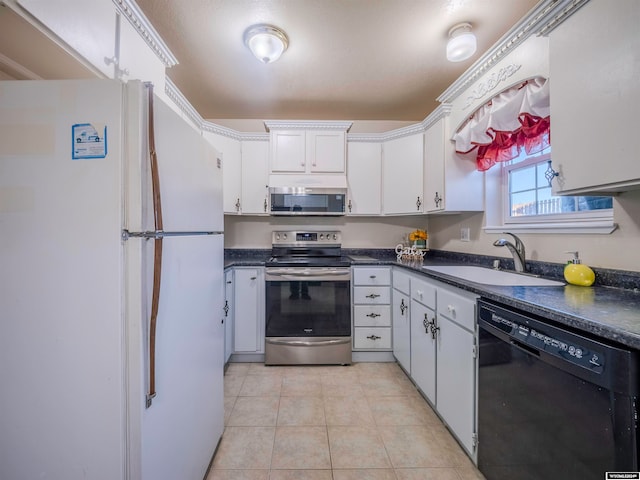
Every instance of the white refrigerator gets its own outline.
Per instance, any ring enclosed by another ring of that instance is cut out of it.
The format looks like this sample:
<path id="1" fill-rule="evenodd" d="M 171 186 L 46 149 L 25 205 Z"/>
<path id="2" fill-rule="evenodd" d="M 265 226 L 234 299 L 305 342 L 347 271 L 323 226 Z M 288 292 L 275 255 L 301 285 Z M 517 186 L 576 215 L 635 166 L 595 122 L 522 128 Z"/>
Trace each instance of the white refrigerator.
<path id="1" fill-rule="evenodd" d="M 142 83 L 107 80 L 80 81 L 0 81 L 0 379 L 0 479 L 203 480 L 223 429 L 223 232 L 221 157 L 198 132 Z"/>

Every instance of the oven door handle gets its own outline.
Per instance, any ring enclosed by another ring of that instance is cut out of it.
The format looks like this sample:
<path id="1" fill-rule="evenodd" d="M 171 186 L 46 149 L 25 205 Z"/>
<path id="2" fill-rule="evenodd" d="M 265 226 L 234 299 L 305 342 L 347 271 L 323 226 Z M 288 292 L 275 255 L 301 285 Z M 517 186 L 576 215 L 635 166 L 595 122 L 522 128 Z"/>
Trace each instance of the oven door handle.
<path id="1" fill-rule="evenodd" d="M 322 346 L 337 345 L 348 343 L 350 343 L 352 337 L 344 337 L 344 338 L 325 340 L 315 341 L 293 340 L 277 338 L 265 338 L 266 343 L 277 345 L 295 346 L 306 347 Z"/>
<path id="2" fill-rule="evenodd" d="M 310 278 L 316 278 L 329 277 L 326 279 L 330 280 L 334 277 L 342 277 L 350 275 L 350 270 L 343 271 L 339 270 L 326 270 L 322 272 L 302 272 L 298 273 L 284 272 L 266 272 L 266 279 L 268 280 L 272 277 L 279 277 L 278 280 L 300 281 L 304 281 Z"/>

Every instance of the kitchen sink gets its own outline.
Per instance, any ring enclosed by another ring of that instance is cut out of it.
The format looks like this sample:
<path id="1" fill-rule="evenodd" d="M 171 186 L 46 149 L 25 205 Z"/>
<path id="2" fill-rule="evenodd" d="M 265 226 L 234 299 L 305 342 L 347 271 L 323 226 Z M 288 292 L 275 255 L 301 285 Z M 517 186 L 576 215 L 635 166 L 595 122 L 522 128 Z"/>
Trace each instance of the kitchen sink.
<path id="1" fill-rule="evenodd" d="M 564 282 L 546 279 L 531 275 L 477 266 L 453 266 L 422 266 L 426 270 L 436 272 L 481 284 L 499 286 L 564 286 Z"/>

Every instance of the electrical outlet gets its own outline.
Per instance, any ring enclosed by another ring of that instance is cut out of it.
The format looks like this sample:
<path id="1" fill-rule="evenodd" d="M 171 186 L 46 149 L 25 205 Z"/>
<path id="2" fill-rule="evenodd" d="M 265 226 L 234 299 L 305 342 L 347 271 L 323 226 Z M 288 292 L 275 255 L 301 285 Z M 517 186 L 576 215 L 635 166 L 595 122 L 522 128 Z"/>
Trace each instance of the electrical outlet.
<path id="1" fill-rule="evenodd" d="M 469 242 L 470 240 L 470 228 L 468 227 L 464 227 L 460 229 L 460 240 L 465 242 Z"/>

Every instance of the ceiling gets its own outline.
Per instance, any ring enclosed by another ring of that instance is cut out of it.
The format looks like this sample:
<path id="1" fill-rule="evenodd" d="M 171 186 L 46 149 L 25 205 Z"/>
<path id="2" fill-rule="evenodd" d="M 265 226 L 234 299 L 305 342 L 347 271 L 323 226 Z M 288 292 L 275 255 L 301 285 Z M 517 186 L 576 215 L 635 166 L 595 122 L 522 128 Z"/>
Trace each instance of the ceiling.
<path id="1" fill-rule="evenodd" d="M 421 121 L 438 106 L 436 99 L 441 93 L 537 4 L 539 0 L 190 0 L 186 2 L 171 0 L 136 0 L 140 7 L 179 62 L 167 71 L 168 76 L 204 119 L 354 120 Z M 0 10 L 0 76 L 17 78 L 13 62 L 44 78 L 84 78 L 90 73 L 76 64 L 67 54 L 48 44 L 46 54 L 39 54 L 34 39 L 23 36 L 39 36 L 32 29 L 13 25 Z M 264 64 L 255 59 L 243 43 L 243 32 L 255 23 L 269 23 L 283 29 L 289 37 L 289 48 L 276 63 Z M 459 22 L 470 22 L 478 39 L 478 51 L 471 59 L 458 63 L 446 62 L 445 47 L 449 29 Z M 67 57 L 63 63 L 52 61 L 55 54 Z"/>

